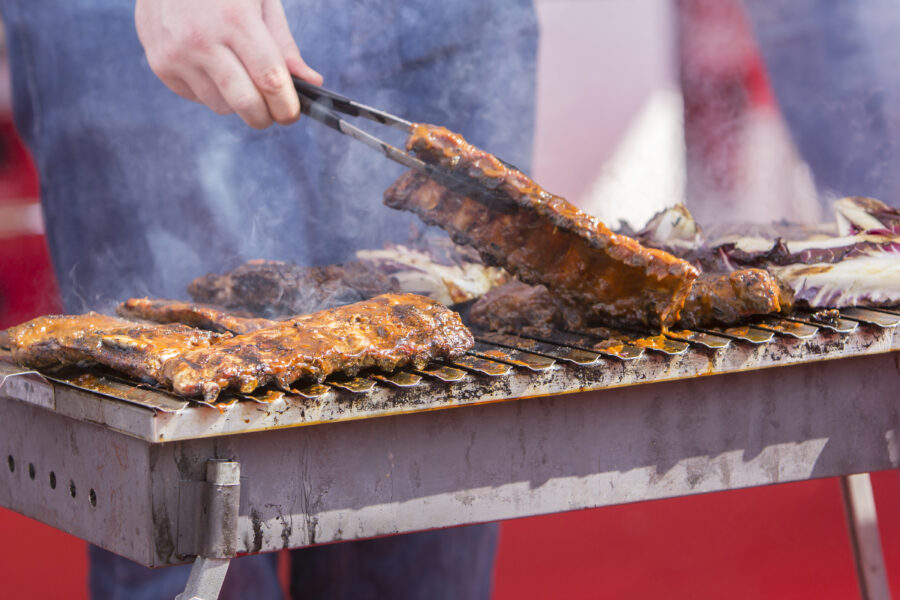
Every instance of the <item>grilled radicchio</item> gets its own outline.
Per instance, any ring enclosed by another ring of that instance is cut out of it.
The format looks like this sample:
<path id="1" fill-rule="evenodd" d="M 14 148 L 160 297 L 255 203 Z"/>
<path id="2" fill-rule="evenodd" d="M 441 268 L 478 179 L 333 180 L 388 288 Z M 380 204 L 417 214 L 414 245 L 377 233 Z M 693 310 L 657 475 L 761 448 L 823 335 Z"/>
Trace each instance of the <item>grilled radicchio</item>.
<path id="1" fill-rule="evenodd" d="M 769 266 L 768 270 L 791 287 L 795 293 L 795 299 L 800 300 L 812 307 L 889 306 L 900 303 L 900 244 L 895 244 L 893 251 L 869 250 L 846 256 L 838 262 L 806 264 L 800 263 L 782 266 Z"/>
<path id="2" fill-rule="evenodd" d="M 813 307 L 886 306 L 900 303 L 900 211 L 871 198 L 856 197 L 839 200 L 836 205 L 839 237 L 816 236 L 811 239 L 788 241 L 779 238 L 773 243 L 754 238 L 738 238 L 719 245 L 712 244 L 715 251 L 713 258 L 728 268 L 764 267 L 795 290 L 795 300 Z"/>

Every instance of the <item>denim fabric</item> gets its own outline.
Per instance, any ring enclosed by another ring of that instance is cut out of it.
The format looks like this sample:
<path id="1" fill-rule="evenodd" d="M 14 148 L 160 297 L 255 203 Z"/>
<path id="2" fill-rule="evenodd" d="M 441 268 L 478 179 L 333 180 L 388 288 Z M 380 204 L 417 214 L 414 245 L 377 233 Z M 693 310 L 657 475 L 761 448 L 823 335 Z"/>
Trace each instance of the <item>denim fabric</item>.
<path id="1" fill-rule="evenodd" d="M 16 123 L 37 163 L 49 247 L 67 310 L 105 309 L 128 296 L 185 297 L 185 285 L 199 274 L 226 269 L 252 258 L 291 260 L 303 265 L 349 260 L 355 250 L 405 239 L 415 218 L 382 206 L 382 192 L 403 170 L 375 152 L 308 119 L 292 126 L 254 132 L 235 116 L 222 117 L 172 94 L 150 71 L 135 33 L 132 0 L 0 0 L 6 28 L 13 76 Z M 326 87 L 413 120 L 447 125 L 477 144 L 528 170 L 532 144 L 537 26 L 531 0 L 463 0 L 443 3 L 424 0 L 285 0 L 286 12 L 306 61 L 324 75 Z M 342 597 L 439 598 L 487 598 L 497 529 L 489 525 L 305 550 L 299 556 L 294 588 L 323 598 L 339 580 Z M 184 587 L 188 568 L 176 567 L 151 571 L 97 548 L 91 549 L 91 590 L 94 598 L 168 599 Z M 227 598 L 279 598 L 272 555 L 235 560 L 226 583 Z"/>
<path id="2" fill-rule="evenodd" d="M 128 296 L 182 297 L 191 278 L 254 258 L 292 260 L 300 264 L 324 264 L 350 259 L 355 249 L 379 247 L 389 239 L 403 242 L 415 217 L 383 207 L 381 193 L 403 169 L 367 147 L 307 119 L 293 126 L 254 131 L 235 116 L 222 117 L 172 94 L 150 71 L 135 33 L 132 0 L 0 0 L 7 26 L 17 125 L 35 158 L 41 179 L 44 212 L 51 254 L 68 311 L 103 308 Z M 305 59 L 325 76 L 325 86 L 413 120 L 444 124 L 524 169 L 529 164 L 533 123 L 537 25 L 529 0 L 466 0 L 439 3 L 426 0 L 287 0 L 285 9 Z"/>
<path id="3" fill-rule="evenodd" d="M 425 532 L 382 538 L 349 544 L 338 544 L 291 552 L 291 590 L 293 598 L 309 600 L 487 600 L 491 597 L 492 570 L 499 528 L 496 524 L 491 524 Z M 357 574 L 348 578 L 347 573 Z"/>
<path id="4" fill-rule="evenodd" d="M 869 195 L 900 207 L 900 100 L 900 70 L 897 66 L 900 53 L 900 3 L 895 0 L 745 0 L 744 4 L 753 23 L 780 107 L 801 153 L 811 167 L 818 188 L 824 196 Z"/>
<path id="5" fill-rule="evenodd" d="M 170 600 L 183 591 L 187 582 L 190 566 L 186 565 L 156 569 L 150 569 L 94 546 L 89 546 L 90 571 L 89 576 L 89 589 L 92 600 Z M 278 559 L 277 554 L 272 553 L 239 558 L 231 561 L 219 600 L 281 600 L 283 595 L 277 573 Z"/>

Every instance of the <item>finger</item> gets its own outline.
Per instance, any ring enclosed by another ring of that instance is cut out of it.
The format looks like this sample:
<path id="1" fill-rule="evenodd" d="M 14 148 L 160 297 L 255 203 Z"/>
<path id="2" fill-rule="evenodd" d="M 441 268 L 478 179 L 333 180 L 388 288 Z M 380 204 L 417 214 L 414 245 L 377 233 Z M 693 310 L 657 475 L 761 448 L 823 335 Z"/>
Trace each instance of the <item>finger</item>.
<path id="1" fill-rule="evenodd" d="M 250 126 L 258 129 L 262 129 L 272 124 L 272 118 L 266 103 L 238 57 L 228 48 L 219 45 L 211 54 L 210 59 L 205 62 L 205 68 L 206 72 L 216 86 L 228 106 L 232 109 Z"/>
<path id="2" fill-rule="evenodd" d="M 163 83 L 176 94 L 188 100 L 195 102 L 201 102 L 190 86 L 180 77 L 167 77 L 166 79 L 162 79 Z"/>
<path id="3" fill-rule="evenodd" d="M 240 29 L 235 29 L 229 40 L 230 46 L 245 67 L 256 87 L 264 98 L 273 119 L 282 124 L 292 123 L 299 118 L 300 110 L 299 100 L 290 78 L 286 63 L 270 32 L 261 19 L 250 18 L 246 20 Z"/>
<path id="4" fill-rule="evenodd" d="M 265 0 L 263 4 L 263 18 L 264 22 L 272 34 L 276 44 L 285 60 L 290 73 L 314 85 L 322 85 L 323 81 L 322 76 L 304 61 L 289 27 L 283 6 L 280 0 Z"/>
<path id="5" fill-rule="evenodd" d="M 197 101 L 205 105 L 218 114 L 222 115 L 231 114 L 235 112 L 222 95 L 218 88 L 209 75 L 201 71 L 196 71 L 188 77 L 190 88 Z"/>

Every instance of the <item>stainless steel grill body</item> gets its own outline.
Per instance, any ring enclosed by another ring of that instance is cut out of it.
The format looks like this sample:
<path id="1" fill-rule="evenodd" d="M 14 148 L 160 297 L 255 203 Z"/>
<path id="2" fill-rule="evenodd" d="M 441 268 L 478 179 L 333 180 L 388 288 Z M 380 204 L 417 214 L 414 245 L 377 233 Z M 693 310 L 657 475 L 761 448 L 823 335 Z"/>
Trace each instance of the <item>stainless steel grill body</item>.
<path id="1" fill-rule="evenodd" d="M 900 460 L 900 385 L 900 332 L 865 324 L 849 334 L 821 328 L 811 339 L 779 335 L 770 343 L 735 342 L 719 351 L 697 343 L 682 353 L 647 352 L 632 361 L 602 356 L 585 367 L 562 360 L 540 370 L 510 366 L 510 374 L 491 377 L 469 370 L 463 380 L 450 384 L 428 376 L 409 388 L 381 381 L 365 394 L 327 385 L 308 398 L 277 395 L 210 407 L 118 383 L 106 389 L 117 397 L 49 381 L 5 364 L 0 408 L 0 504 L 152 567 L 188 561 L 204 548 L 206 461 L 216 458 L 239 462 L 241 476 L 237 550 L 256 552 L 674 496 L 898 467 Z"/>

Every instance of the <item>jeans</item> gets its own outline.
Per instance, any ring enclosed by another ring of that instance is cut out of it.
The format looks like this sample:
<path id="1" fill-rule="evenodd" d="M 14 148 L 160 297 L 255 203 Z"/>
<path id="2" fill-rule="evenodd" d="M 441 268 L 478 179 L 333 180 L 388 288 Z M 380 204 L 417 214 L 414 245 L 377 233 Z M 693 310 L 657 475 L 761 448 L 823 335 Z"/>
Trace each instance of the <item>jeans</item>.
<path id="1" fill-rule="evenodd" d="M 150 71 L 135 32 L 132 0 L 0 0 L 8 35 L 16 123 L 38 167 L 48 243 L 67 311 L 108 309 L 123 298 L 135 296 L 183 297 L 190 279 L 256 258 L 284 260 L 313 265 L 352 260 L 355 249 L 380 248 L 385 241 L 405 242 L 416 217 L 382 206 L 382 193 L 404 169 L 364 145 L 308 119 L 292 126 L 253 131 L 234 115 L 222 117 L 169 91 Z M 426 0 L 287 0 L 284 7 L 305 59 L 323 75 L 328 88 L 415 121 L 442 124 L 463 134 L 471 141 L 528 170 L 532 144 L 537 26 L 531 0 L 457 0 L 449 3 Z"/>
<path id="2" fill-rule="evenodd" d="M 174 95 L 151 73 L 135 32 L 132 0 L 0 0 L 9 45 L 16 122 L 39 170 L 47 240 L 67 311 L 106 310 L 130 296 L 183 297 L 190 279 L 256 258 L 285 260 L 311 265 L 352 260 L 354 251 L 406 239 L 415 217 L 383 207 L 381 194 L 403 170 L 379 154 L 309 119 L 292 126 L 253 131 L 235 116 L 223 117 Z M 465 135 L 470 141 L 528 170 L 532 148 L 537 24 L 531 0 L 358 0 L 285 0 L 286 14 L 305 59 L 324 76 L 326 87 L 414 121 L 442 124 Z M 292 585 L 298 598 L 488 598 L 497 527 L 486 525 L 314 548 L 297 552 Z M 184 587 L 189 567 L 172 567 L 152 571 L 97 548 L 92 548 L 90 581 L 93 598 L 147 600 L 172 597 Z M 224 592 L 226 598 L 280 598 L 273 554 L 237 559 L 230 568 Z"/>
<path id="3" fill-rule="evenodd" d="M 825 199 L 847 195 L 863 195 L 875 197 L 895 206 L 900 206 L 900 106 L 900 71 L 897 67 L 897 57 L 900 53 L 900 4 L 895 0 L 745 0 L 744 4 L 753 24 L 778 102 L 800 152 L 811 168 L 817 187 Z"/>
<path id="4" fill-rule="evenodd" d="M 493 559 L 495 554 L 499 529 L 496 523 L 409 534 L 356 542 L 349 542 L 291 551 L 291 597 L 301 600 L 488 600 L 491 594 Z M 152 570 L 91 545 L 90 550 L 90 592 L 95 600 L 144 600 L 171 599 L 184 589 L 190 566 L 170 567 Z M 283 597 L 277 576 L 277 553 L 232 559 L 219 600 L 277 600 Z"/>

